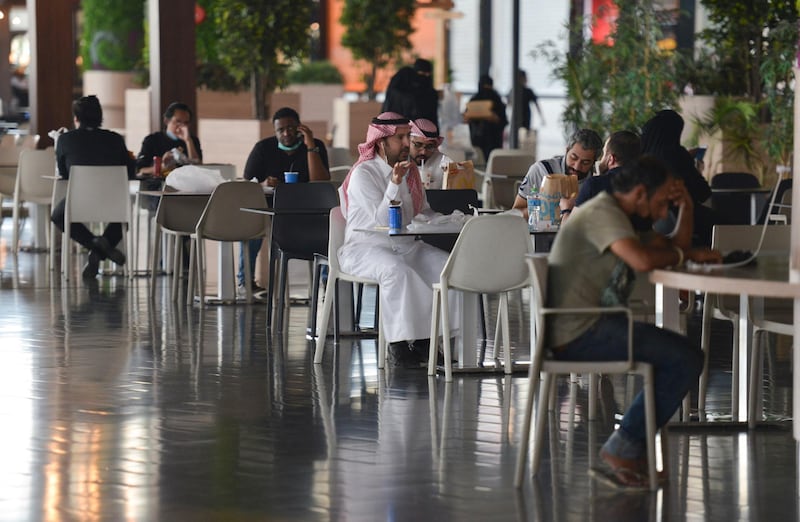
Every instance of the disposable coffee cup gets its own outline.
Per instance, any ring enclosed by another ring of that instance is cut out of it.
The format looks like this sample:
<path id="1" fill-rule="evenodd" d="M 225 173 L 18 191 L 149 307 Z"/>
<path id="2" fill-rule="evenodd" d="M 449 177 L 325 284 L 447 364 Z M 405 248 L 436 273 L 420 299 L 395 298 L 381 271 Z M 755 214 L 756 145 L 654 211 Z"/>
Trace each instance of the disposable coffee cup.
<path id="1" fill-rule="evenodd" d="M 284 172 L 284 182 L 287 183 L 298 183 L 299 179 L 299 173 L 297 172 Z"/>

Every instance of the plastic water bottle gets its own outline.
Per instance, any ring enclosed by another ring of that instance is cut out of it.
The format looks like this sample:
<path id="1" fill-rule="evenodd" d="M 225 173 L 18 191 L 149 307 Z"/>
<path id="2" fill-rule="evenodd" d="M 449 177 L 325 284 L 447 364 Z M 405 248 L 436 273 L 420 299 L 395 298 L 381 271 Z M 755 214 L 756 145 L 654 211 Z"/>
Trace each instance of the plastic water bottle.
<path id="1" fill-rule="evenodd" d="M 531 191 L 527 198 L 528 216 L 528 225 L 531 232 L 538 230 L 541 217 L 541 200 L 536 187 L 532 187 Z"/>

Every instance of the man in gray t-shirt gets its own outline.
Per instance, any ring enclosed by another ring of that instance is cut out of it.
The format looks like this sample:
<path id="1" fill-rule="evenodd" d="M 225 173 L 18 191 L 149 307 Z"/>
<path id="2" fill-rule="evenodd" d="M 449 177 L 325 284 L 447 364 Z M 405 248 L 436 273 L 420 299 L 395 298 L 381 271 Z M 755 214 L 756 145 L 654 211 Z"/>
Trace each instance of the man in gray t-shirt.
<path id="1" fill-rule="evenodd" d="M 689 244 L 693 209 L 691 198 L 683 185 L 670 176 L 662 163 L 654 158 L 644 157 L 622 167 L 612 180 L 613 192 L 600 194 L 576 210 L 559 231 L 548 259 L 549 267 L 547 304 L 552 307 L 613 306 L 626 304 L 634 278 L 634 271 L 645 272 L 657 268 L 681 265 L 685 259 L 700 262 L 719 262 L 720 253 L 704 249 L 692 249 Z M 703 367 L 703 353 L 685 337 L 650 324 L 637 322 L 634 326 L 634 359 L 652 364 L 654 368 L 657 427 L 663 426 L 678 408 L 684 395 L 696 382 Z M 547 345 L 558 360 L 618 360 L 627 358 L 627 319 L 619 315 L 606 314 L 585 317 L 558 315 L 547 323 Z M 646 435 L 643 397 L 640 393 L 627 410 L 618 429 L 603 446 L 600 456 L 618 483 L 627 486 L 641 486 L 647 483 L 642 472 L 647 469 L 645 453 Z M 630 217 L 660 219 L 666 215 L 671 202 L 683 208 L 683 229 L 672 239 L 656 236 L 643 240 L 634 230 Z"/>

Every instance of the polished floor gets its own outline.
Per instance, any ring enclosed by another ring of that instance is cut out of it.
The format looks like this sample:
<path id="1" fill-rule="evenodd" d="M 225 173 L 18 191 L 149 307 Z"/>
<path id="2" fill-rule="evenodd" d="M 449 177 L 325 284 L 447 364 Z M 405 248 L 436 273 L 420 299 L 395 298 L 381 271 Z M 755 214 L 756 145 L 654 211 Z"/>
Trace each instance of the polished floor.
<path id="1" fill-rule="evenodd" d="M 163 277 L 154 303 L 148 300 L 146 278 L 103 277 L 95 285 L 51 283 L 46 254 L 23 252 L 15 257 L 8 250 L 10 220 L 4 220 L 0 242 L 0 344 L 4 369 L 0 387 L 0 521 L 399 521 L 785 521 L 798 519 L 796 448 L 787 419 L 791 408 L 789 349 L 786 340 L 776 339 L 769 353 L 764 401 L 773 423 L 752 433 L 721 422 L 692 427 L 674 427 L 669 433 L 669 482 L 657 493 L 619 491 L 591 478 L 587 472 L 627 393 L 622 381 L 605 382 L 603 421 L 585 419 L 586 383 L 562 384 L 541 470 L 518 491 L 512 484 L 528 378 L 523 375 L 459 375 L 451 385 L 422 371 L 376 369 L 375 339 L 347 339 L 335 348 L 329 343 L 323 364 L 315 367 L 305 333 L 308 307 L 292 306 L 286 336 L 268 334 L 264 305 L 193 308 L 171 304 Z M 730 396 L 730 328 L 715 322 L 709 412 L 717 417 L 724 415 Z M 516 358 L 527 359 L 527 299 L 515 299 L 511 316 Z M 699 339 L 697 316 L 689 320 L 689 335 Z"/>

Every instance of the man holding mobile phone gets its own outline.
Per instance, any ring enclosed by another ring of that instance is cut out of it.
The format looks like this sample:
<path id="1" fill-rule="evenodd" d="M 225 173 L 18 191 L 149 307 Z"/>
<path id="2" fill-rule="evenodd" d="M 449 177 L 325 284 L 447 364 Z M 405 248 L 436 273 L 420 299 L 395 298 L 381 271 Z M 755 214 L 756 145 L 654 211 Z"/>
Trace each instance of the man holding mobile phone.
<path id="1" fill-rule="evenodd" d="M 247 159 L 244 171 L 244 179 L 257 181 L 273 187 L 284 182 L 284 172 L 297 172 L 297 182 L 322 181 L 330 179 L 327 151 L 323 142 L 315 138 L 311 129 L 300 121 L 299 114 L 292 108 L 284 107 L 277 110 L 272 118 L 275 132 L 274 136 L 263 139 L 255 144 Z M 250 241 L 250 254 L 251 274 L 255 273 L 255 262 L 262 243 L 261 239 Z M 240 258 L 237 280 L 240 294 L 245 293 L 244 268 L 244 259 Z M 252 281 L 254 292 L 264 291 Z"/>

